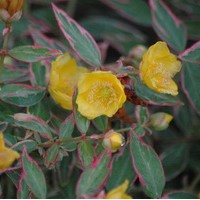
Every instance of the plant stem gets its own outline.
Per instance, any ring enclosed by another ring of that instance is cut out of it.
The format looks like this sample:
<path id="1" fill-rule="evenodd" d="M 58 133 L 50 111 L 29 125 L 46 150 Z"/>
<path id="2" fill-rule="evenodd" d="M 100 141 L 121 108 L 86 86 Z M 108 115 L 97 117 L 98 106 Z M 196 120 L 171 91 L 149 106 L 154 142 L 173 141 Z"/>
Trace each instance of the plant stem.
<path id="1" fill-rule="evenodd" d="M 4 36 L 3 37 L 3 41 L 2 50 L 6 50 L 7 48 L 8 43 L 10 34 L 12 29 L 11 25 L 10 23 L 6 23 L 5 29 L 4 29 L 6 32 Z M 0 57 L 0 83 L 2 83 L 2 73 L 4 62 L 5 56 L 6 55 L 2 53 Z"/>
<path id="2" fill-rule="evenodd" d="M 83 141 L 98 140 L 104 139 L 104 137 L 105 133 L 97 135 L 86 136 L 72 137 L 62 139 L 58 139 L 53 141 L 49 141 L 44 143 L 39 143 L 38 146 L 41 147 L 47 148 L 55 144 L 58 145 L 62 144 L 63 143 L 74 142 L 78 143 Z M 132 129 L 131 127 L 126 127 L 128 128 L 124 128 L 116 130 L 116 132 L 123 132 L 128 131 Z"/>

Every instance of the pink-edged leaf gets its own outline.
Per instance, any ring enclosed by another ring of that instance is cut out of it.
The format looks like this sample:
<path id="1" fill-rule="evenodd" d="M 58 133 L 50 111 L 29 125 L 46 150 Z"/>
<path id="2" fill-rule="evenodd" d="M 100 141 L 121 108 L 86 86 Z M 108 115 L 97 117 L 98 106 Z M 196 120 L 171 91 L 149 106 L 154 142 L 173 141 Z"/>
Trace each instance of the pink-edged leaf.
<path id="1" fill-rule="evenodd" d="M 88 198 L 93 196 L 99 192 L 101 192 L 100 191 L 104 185 L 110 173 L 111 161 L 111 153 L 106 151 L 105 151 L 94 160 L 88 167 L 86 167 L 81 175 L 77 185 L 76 192 L 78 198 L 84 197 Z"/>
<path id="2" fill-rule="evenodd" d="M 52 39 L 48 37 L 41 32 L 33 28 L 30 28 L 30 32 L 32 39 L 33 37 L 34 43 L 35 45 L 40 46 L 48 47 L 52 49 L 57 49 L 62 51 L 63 52 L 69 51 L 62 43 L 54 39 Z"/>
<path id="3" fill-rule="evenodd" d="M 172 191 L 174 192 L 170 192 L 162 196 L 162 199 L 197 199 L 197 196 L 193 194 L 186 191 Z"/>
<path id="4" fill-rule="evenodd" d="M 198 41 L 189 48 L 187 49 L 179 55 L 179 58 L 184 61 L 195 63 L 200 64 L 200 41 Z"/>
<path id="5" fill-rule="evenodd" d="M 157 155 L 153 149 L 153 148 L 143 142 L 137 135 L 134 131 L 130 131 L 131 136 L 130 147 L 131 154 L 132 158 L 132 163 L 135 171 L 139 179 L 139 180 L 143 187 L 143 189 L 147 196 L 151 198 L 159 198 L 162 194 L 165 183 L 165 178 L 163 169 L 160 161 Z"/>
<path id="6" fill-rule="evenodd" d="M 83 167 L 83 168 L 89 166 L 87 165 L 91 164 L 94 159 L 95 155 L 95 151 L 93 145 L 91 143 L 87 142 L 81 142 L 78 146 L 78 151 L 79 159 Z"/>
<path id="7" fill-rule="evenodd" d="M 139 77 L 133 77 L 134 85 L 135 88 L 134 89 L 137 96 L 149 104 L 154 105 L 164 106 L 181 105 L 182 103 L 179 99 L 178 97 L 167 94 L 164 94 L 158 93 L 153 90 L 152 90 L 142 83 L 142 82 Z"/>
<path id="8" fill-rule="evenodd" d="M 22 113 L 18 113 L 13 116 L 13 117 L 17 126 L 22 127 L 26 129 L 27 129 L 40 133 L 40 136 L 47 139 L 51 139 L 52 137 L 51 130 L 49 126 L 40 118 L 36 116 L 29 114 Z"/>
<path id="9" fill-rule="evenodd" d="M 59 135 L 61 139 L 66 138 L 72 137 L 72 134 L 74 130 L 75 125 L 74 122 L 74 117 L 72 113 L 71 115 L 69 115 L 61 125 L 59 131 Z"/>
<path id="10" fill-rule="evenodd" d="M 8 84 L 0 86 L 0 99 L 4 101 L 18 106 L 21 107 L 31 106 L 37 103 L 44 97 L 45 93 L 45 88 L 39 87 L 23 84 Z"/>
<path id="11" fill-rule="evenodd" d="M 161 39 L 165 41 L 173 48 L 180 52 L 184 50 L 186 43 L 186 33 L 185 28 L 183 24 L 171 11 L 164 3 L 162 0 L 149 0 L 150 6 L 151 7 L 152 19 L 153 27 L 155 31 Z"/>
<path id="12" fill-rule="evenodd" d="M 28 46 L 21 46 L 13 48 L 14 49 L 9 50 L 8 55 L 17 60 L 18 60 L 31 63 L 34 62 L 40 61 L 41 60 L 45 60 L 51 58 L 51 57 L 60 55 L 62 52 L 60 50 L 50 49 L 46 47 L 36 46 L 32 46 L 26 45 Z"/>
<path id="13" fill-rule="evenodd" d="M 37 198 L 46 199 L 47 189 L 45 178 L 43 173 L 37 162 L 31 158 L 28 154 L 26 150 L 26 147 L 23 148 L 22 157 L 22 167 L 24 175 L 23 179 L 24 179 L 30 190 Z"/>
<path id="14" fill-rule="evenodd" d="M 78 110 L 78 106 L 76 103 L 73 108 L 73 111 L 76 125 L 79 131 L 84 134 L 88 131 L 90 123 L 90 120 L 83 116 L 83 114 L 82 116 Z"/>
<path id="15" fill-rule="evenodd" d="M 99 0 L 104 3 L 114 10 L 122 16 L 134 22 L 136 22 L 143 25 L 149 26 L 151 25 L 150 10 L 145 0 L 106 0 Z"/>
<path id="16" fill-rule="evenodd" d="M 183 90 L 187 97 L 192 107 L 199 113 L 200 113 L 200 75 L 200 67 L 198 64 L 187 62 L 183 62 L 183 69 L 181 73 L 181 77 L 182 81 L 181 80 Z"/>
<path id="17" fill-rule="evenodd" d="M 21 174 L 17 189 L 17 199 L 28 199 L 30 194 L 30 191 L 24 179 L 25 174 L 22 172 L 22 174 Z"/>
<path id="18" fill-rule="evenodd" d="M 81 58 L 87 63 L 93 66 L 97 67 L 101 66 L 101 58 L 100 51 L 95 41 L 91 35 L 82 27 L 62 10 L 57 7 L 53 4 L 52 5 L 53 9 L 56 19 L 58 23 L 59 27 L 72 48 L 80 58 Z"/>
<path id="19" fill-rule="evenodd" d="M 55 145 L 52 145 L 44 154 L 44 163 L 47 168 L 49 168 L 53 167 L 58 160 L 59 156 L 59 146 Z"/>
<path id="20" fill-rule="evenodd" d="M 24 140 L 19 142 L 12 146 L 12 148 L 16 150 L 17 151 L 21 151 L 23 146 L 26 146 L 27 150 L 28 154 L 29 153 L 37 149 L 38 149 L 37 141 L 36 143 L 34 140 L 30 140 L 31 139 L 27 140 Z"/>
<path id="21" fill-rule="evenodd" d="M 29 80 L 29 77 L 28 70 L 23 68 L 13 66 L 9 65 L 4 65 L 3 69 L 2 70 L 2 82 L 6 83 L 23 82 Z"/>

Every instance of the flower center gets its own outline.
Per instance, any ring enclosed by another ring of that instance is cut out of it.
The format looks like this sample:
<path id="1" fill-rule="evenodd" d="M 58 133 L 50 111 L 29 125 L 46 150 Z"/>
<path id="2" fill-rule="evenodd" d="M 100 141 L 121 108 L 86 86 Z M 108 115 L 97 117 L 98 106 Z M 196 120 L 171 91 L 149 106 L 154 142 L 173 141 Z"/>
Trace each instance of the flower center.
<path id="1" fill-rule="evenodd" d="M 104 81 L 102 82 L 98 81 L 94 83 L 90 91 L 87 99 L 89 103 L 94 104 L 97 106 L 102 106 L 106 109 L 113 103 L 117 101 L 117 96 L 115 91 L 111 83 Z"/>

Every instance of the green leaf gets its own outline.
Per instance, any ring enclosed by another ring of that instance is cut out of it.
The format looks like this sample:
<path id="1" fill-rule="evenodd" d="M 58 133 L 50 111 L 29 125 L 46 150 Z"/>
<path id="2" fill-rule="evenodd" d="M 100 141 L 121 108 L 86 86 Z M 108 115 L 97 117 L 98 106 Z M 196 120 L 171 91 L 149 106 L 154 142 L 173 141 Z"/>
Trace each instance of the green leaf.
<path id="1" fill-rule="evenodd" d="M 18 183 L 20 179 L 21 173 L 21 169 L 17 169 L 15 170 L 9 171 L 5 173 L 13 183 L 17 189 L 18 186 Z"/>
<path id="2" fill-rule="evenodd" d="M 20 178 L 17 190 L 17 199 L 28 199 L 30 194 L 30 191 L 24 179 L 24 176 L 26 175 L 22 174 L 22 176 Z"/>
<path id="3" fill-rule="evenodd" d="M 44 120 L 44 121 L 48 121 L 50 119 L 51 115 L 49 106 L 48 101 L 48 99 L 44 97 L 40 102 L 34 105 L 29 107 L 28 109 L 28 113 L 30 113 L 30 114 L 38 117 Z"/>
<path id="4" fill-rule="evenodd" d="M 59 158 L 59 150 L 60 150 L 58 146 L 57 145 L 53 145 L 45 152 L 44 157 L 44 165 L 48 168 L 49 168 L 53 167 L 58 160 Z"/>
<path id="5" fill-rule="evenodd" d="M 87 167 L 90 163 L 91 164 L 94 159 L 95 153 L 95 152 L 94 148 L 91 143 L 87 142 L 81 142 L 78 147 L 79 157 L 83 166 L 83 167 Z"/>
<path id="6" fill-rule="evenodd" d="M 21 84 L 8 84 L 0 87 L 0 99 L 4 101 L 18 106 L 21 107 L 31 106 L 37 103 L 44 97 L 45 93 L 45 89 L 40 87 L 34 87 L 29 85 Z"/>
<path id="7" fill-rule="evenodd" d="M 176 192 L 172 192 L 165 195 L 164 196 L 163 198 L 166 199 L 197 199 L 197 196 L 193 194 L 187 192 L 181 191 L 180 192 L 178 191 Z"/>
<path id="8" fill-rule="evenodd" d="M 148 109 L 145 107 L 138 105 L 137 105 L 135 109 L 135 116 L 137 120 L 137 122 L 138 122 L 143 125 L 144 124 L 148 121 L 149 117 Z"/>
<path id="9" fill-rule="evenodd" d="M 186 144 L 179 144 L 171 146 L 167 149 L 161 154 L 161 158 L 164 170 L 166 176 L 166 180 L 168 181 L 174 178 L 180 174 L 185 168 L 188 162 L 188 158 L 189 154 L 188 147 Z"/>
<path id="10" fill-rule="evenodd" d="M 132 167 L 132 163 L 130 154 L 129 150 L 129 146 L 127 145 L 123 152 L 120 153 L 114 160 L 112 166 L 111 176 L 109 178 L 106 185 L 107 190 L 109 191 L 117 187 L 123 183 L 124 181 L 124 180 L 128 179 L 130 184 L 136 177 L 136 174 Z"/>
<path id="11" fill-rule="evenodd" d="M 135 91 L 138 97 L 139 97 L 150 104 L 155 105 L 174 105 L 181 104 L 180 100 L 176 97 L 171 95 L 158 93 L 148 88 L 147 86 L 142 83 L 139 77 L 132 77 L 134 81 L 134 83 Z"/>
<path id="12" fill-rule="evenodd" d="M 200 64 L 200 41 L 198 41 L 198 42 L 194 44 L 179 55 L 179 58 L 184 61 L 195 63 Z"/>
<path id="13" fill-rule="evenodd" d="M 45 87 L 47 86 L 46 75 L 46 68 L 45 66 L 40 63 L 42 62 L 35 62 L 34 64 L 33 62 L 31 66 L 30 64 L 30 72 L 31 76 L 30 79 L 33 86 L 38 86 Z"/>
<path id="14" fill-rule="evenodd" d="M 57 50 L 53 50 L 45 47 L 33 46 L 18 46 L 20 47 L 16 47 L 10 50 L 9 49 L 8 55 L 15 59 L 26 62 L 36 62 L 42 60 L 47 59 L 53 56 L 57 56 L 61 54 L 61 51 Z"/>
<path id="15" fill-rule="evenodd" d="M 195 110 L 199 113 L 200 113 L 200 87 L 199 89 L 200 83 L 200 68 L 198 64 L 191 63 L 185 62 L 183 64 L 182 78 L 183 78 L 182 82 L 183 86 L 183 90 L 189 100 L 189 101 Z"/>
<path id="16" fill-rule="evenodd" d="M 136 123 L 134 129 L 135 133 L 140 136 L 144 136 L 145 134 L 145 130 L 141 124 L 140 123 Z"/>
<path id="17" fill-rule="evenodd" d="M 29 114 L 22 113 L 18 113 L 13 116 L 15 121 L 15 123 L 16 125 L 24 128 L 27 129 L 40 133 L 40 136 L 44 138 L 51 139 L 52 137 L 51 130 L 49 126 L 41 119 L 33 115 Z"/>
<path id="18" fill-rule="evenodd" d="M 29 188 L 34 195 L 38 198 L 44 199 L 46 198 L 47 190 L 45 178 L 43 173 L 41 169 L 35 161 L 28 155 L 25 147 L 23 148 L 22 159 L 22 167 L 25 174 L 24 177 L 24 179 Z"/>
<path id="19" fill-rule="evenodd" d="M 94 124 L 97 128 L 98 129 L 101 131 L 105 131 L 107 129 L 108 123 L 108 118 L 105 116 L 102 116 L 95 118 L 93 121 Z"/>
<path id="20" fill-rule="evenodd" d="M 99 40 L 103 39 L 110 42 L 112 47 L 113 46 L 118 50 L 123 53 L 129 53 L 130 49 L 134 46 L 138 44 L 144 44 L 144 43 L 146 39 L 145 35 L 140 31 L 131 26 L 123 21 L 117 20 L 113 18 L 105 17 L 100 17 L 102 16 L 94 17 L 94 16 L 81 21 L 82 25 L 92 34 L 95 39 Z"/>
<path id="21" fill-rule="evenodd" d="M 93 163 L 86 168 L 85 169 L 81 175 L 79 180 L 78 183 L 76 193 L 79 199 L 80 198 L 86 196 L 91 196 L 91 197 L 97 193 L 103 186 L 103 184 L 108 177 L 110 169 L 110 158 L 111 160 L 110 154 L 107 153 L 109 152 L 104 151 L 104 153 L 99 156 Z"/>
<path id="22" fill-rule="evenodd" d="M 71 115 L 69 115 L 61 125 L 59 131 L 59 135 L 62 140 L 64 138 L 68 138 L 72 137 L 72 134 L 74 130 L 74 117 L 72 113 Z"/>
<path id="23" fill-rule="evenodd" d="M 150 4 L 152 16 L 153 27 L 155 31 L 161 39 L 167 42 L 168 44 L 179 52 L 183 51 L 185 47 L 186 43 L 186 33 L 185 28 L 181 21 L 178 19 L 176 17 L 169 9 L 164 3 L 162 0 L 149 0 Z"/>
<path id="24" fill-rule="evenodd" d="M 108 0 L 110 1 L 104 0 L 100 0 L 115 10 L 121 15 L 129 19 L 134 22 L 136 22 L 143 25 L 149 26 L 151 25 L 151 21 L 150 10 L 148 4 L 143 0 L 126 1 L 114 0 Z"/>
<path id="25" fill-rule="evenodd" d="M 3 67 L 2 72 L 2 82 L 12 82 L 12 83 L 16 82 L 20 83 L 18 82 L 23 82 L 29 80 L 29 75 L 28 70 L 27 70 L 23 68 L 19 68 L 11 66 L 6 65 L 6 66 Z"/>
<path id="26" fill-rule="evenodd" d="M 165 184 L 165 178 L 162 166 L 160 161 L 157 155 L 151 147 L 147 145 L 140 139 L 137 136 L 132 130 L 131 135 L 130 147 L 131 155 L 133 160 L 133 164 L 135 171 L 136 172 L 140 182 L 142 184 L 145 194 L 151 198 L 160 198 Z"/>
<path id="27" fill-rule="evenodd" d="M 85 117 L 83 116 L 79 113 L 77 104 L 75 104 L 73 112 L 74 112 L 74 114 L 76 125 L 78 129 L 81 133 L 86 133 L 88 130 L 90 124 L 90 120 L 89 120 Z"/>
<path id="28" fill-rule="evenodd" d="M 14 144 L 12 148 L 16 150 L 17 151 L 21 151 L 23 146 L 26 146 L 27 150 L 27 153 L 29 153 L 37 149 L 38 149 L 38 147 L 37 143 L 33 140 L 24 140 L 22 141 L 21 141 L 15 144 L 15 146 Z"/>
<path id="29" fill-rule="evenodd" d="M 73 49 L 84 61 L 93 66 L 97 67 L 101 66 L 101 58 L 100 51 L 96 43 L 90 34 L 75 21 L 62 10 L 57 7 L 53 4 L 53 10 L 57 20 L 59 27 L 63 33 L 65 37 L 66 38 Z"/>

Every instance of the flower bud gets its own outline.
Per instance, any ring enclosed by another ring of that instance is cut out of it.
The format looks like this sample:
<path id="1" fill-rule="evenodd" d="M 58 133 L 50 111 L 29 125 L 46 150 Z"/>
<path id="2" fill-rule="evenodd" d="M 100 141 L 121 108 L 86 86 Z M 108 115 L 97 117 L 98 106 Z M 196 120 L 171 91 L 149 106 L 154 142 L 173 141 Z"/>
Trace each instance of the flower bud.
<path id="1" fill-rule="evenodd" d="M 21 18 L 22 12 L 22 7 L 24 3 L 24 0 L 1 0 L 0 3 L 0 19 L 7 23 L 14 22 L 12 21 L 17 21 Z"/>
<path id="2" fill-rule="evenodd" d="M 151 114 L 150 120 L 150 124 L 155 130 L 159 131 L 166 130 L 164 129 L 168 128 L 169 124 L 173 118 L 173 116 L 169 114 L 162 112 L 158 112 L 160 113 L 156 113 L 152 115 Z"/>
<path id="3" fill-rule="evenodd" d="M 138 45 L 136 46 L 130 50 L 129 55 L 132 56 L 138 60 L 141 60 L 144 54 L 147 50 L 147 48 L 143 45 Z"/>
<path id="4" fill-rule="evenodd" d="M 125 141 L 124 137 L 119 133 L 113 131 L 109 131 L 109 132 L 105 134 L 105 136 L 103 140 L 103 146 L 108 149 L 109 149 L 113 152 L 116 152 L 120 147 L 124 145 Z"/>

